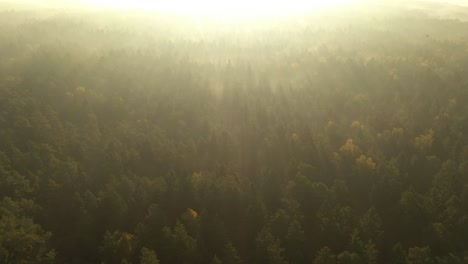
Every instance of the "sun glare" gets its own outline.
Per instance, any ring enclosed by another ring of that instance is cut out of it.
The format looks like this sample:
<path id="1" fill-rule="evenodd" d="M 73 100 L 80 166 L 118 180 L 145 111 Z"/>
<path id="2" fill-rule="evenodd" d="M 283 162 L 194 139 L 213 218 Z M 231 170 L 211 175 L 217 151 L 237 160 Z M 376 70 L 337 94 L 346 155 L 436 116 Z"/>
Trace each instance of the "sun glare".
<path id="1" fill-rule="evenodd" d="M 143 0 L 87 0 L 88 4 L 95 7 L 129 10 L 148 10 L 174 14 L 191 15 L 202 15 L 222 17 L 254 16 L 273 15 L 289 15 L 306 11 L 314 10 L 331 7 L 355 3 L 361 1 L 359 0 L 291 0 L 287 1 L 283 0 L 238 0 L 234 1 L 220 0 L 200 0 L 196 1 L 192 0 L 153 1 Z"/>

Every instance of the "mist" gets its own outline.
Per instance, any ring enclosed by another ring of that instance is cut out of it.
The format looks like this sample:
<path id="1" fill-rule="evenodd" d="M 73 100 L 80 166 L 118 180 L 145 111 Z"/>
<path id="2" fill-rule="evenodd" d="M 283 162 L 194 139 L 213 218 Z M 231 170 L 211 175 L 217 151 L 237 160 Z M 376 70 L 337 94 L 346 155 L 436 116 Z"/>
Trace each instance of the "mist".
<path id="1" fill-rule="evenodd" d="M 347 263 L 460 264 L 468 260 L 468 110 L 468 8 L 460 1 L 366 1 L 288 12 L 267 13 L 263 6 L 246 3 L 250 13 L 231 10 L 197 13 L 201 6 L 185 6 L 184 13 L 90 6 L 81 1 L 1 1 L 0 6 L 0 242 L 0 263 L 175 263 L 198 264 L 285 263 L 343 264 Z"/>

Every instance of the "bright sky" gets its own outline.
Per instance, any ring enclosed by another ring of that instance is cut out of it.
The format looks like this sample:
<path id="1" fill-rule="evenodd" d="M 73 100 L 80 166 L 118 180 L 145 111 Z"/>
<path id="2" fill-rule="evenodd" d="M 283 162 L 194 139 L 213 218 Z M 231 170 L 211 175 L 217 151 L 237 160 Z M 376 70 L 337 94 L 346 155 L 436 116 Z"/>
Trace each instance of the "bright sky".
<path id="1" fill-rule="evenodd" d="M 424 0 L 426 1 L 435 2 L 446 3 L 453 4 L 457 5 L 468 6 L 468 0 Z"/>
<path id="2" fill-rule="evenodd" d="M 176 0 L 162 0 L 157 1 L 139 0 L 86 0 L 89 5 L 101 7 L 107 7 L 121 9 L 154 10 L 171 13 L 190 15 L 204 15 L 224 17 L 241 16 L 281 15 L 288 15 L 304 11 L 353 3 L 362 1 L 364 0 L 270 0 Z"/>

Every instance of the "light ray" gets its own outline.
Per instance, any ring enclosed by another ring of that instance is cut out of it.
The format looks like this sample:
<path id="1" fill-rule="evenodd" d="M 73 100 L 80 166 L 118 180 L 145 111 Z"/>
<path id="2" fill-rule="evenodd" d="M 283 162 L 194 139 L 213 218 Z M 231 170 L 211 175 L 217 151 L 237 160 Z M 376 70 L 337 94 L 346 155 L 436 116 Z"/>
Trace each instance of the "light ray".
<path id="1" fill-rule="evenodd" d="M 131 10 L 152 10 L 165 13 L 188 15 L 202 15 L 222 17 L 252 16 L 275 15 L 288 15 L 305 11 L 314 10 L 331 7 L 355 3 L 361 0 L 315 0 L 310 1 L 292 0 L 287 1 L 273 0 L 239 0 L 235 1 L 209 0 L 182 0 L 160 1 L 128 0 L 87 0 L 87 4 L 97 7 L 118 9 Z"/>

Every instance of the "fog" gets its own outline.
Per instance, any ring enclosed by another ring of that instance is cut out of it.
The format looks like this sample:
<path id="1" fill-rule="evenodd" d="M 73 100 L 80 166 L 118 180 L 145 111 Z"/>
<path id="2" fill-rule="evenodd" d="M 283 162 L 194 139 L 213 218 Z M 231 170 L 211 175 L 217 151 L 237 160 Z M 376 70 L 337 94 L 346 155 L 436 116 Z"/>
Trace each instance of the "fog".
<path id="1" fill-rule="evenodd" d="M 460 264 L 468 262 L 468 87 L 468 7 L 431 1 L 372 1 L 267 15 L 260 4 L 256 6 L 262 12 L 238 15 L 215 11 L 206 16 L 113 8 L 85 7 L 81 1 L 2 1 L 0 10 L 0 263 L 80 263 L 289 264 Z"/>
<path id="2" fill-rule="evenodd" d="M 13 0 L 15 1 L 2 0 L 0 3 L 12 5 L 26 5 L 40 7 L 88 7 L 92 6 L 97 7 L 103 7 L 103 1 L 83 0 Z M 423 2 L 443 3 L 447 4 L 460 5 L 464 6 L 468 5 L 467 1 L 463 0 L 409 0 L 403 1 L 399 0 L 395 1 L 378 0 L 376 1 L 366 1 L 369 2 L 379 2 L 381 3 L 386 2 L 404 4 Z M 110 3 L 113 2 L 115 6 L 124 6 L 129 3 L 144 5 L 148 1 L 106 1 Z M 298 1 L 296 3 L 289 1 L 273 1 L 273 5 L 279 5 L 289 6 L 300 5 L 302 1 Z M 145 5 L 156 7 L 163 4 L 167 4 L 167 1 L 151 1 L 151 3 Z M 181 5 L 185 3 L 183 0 L 178 2 L 173 2 L 172 6 Z M 223 1 L 217 1 L 216 4 L 220 6 L 223 5 Z M 232 5 L 232 1 L 225 1 L 225 5 Z M 202 0 L 202 2 L 196 2 L 201 5 L 205 4 Z M 314 1 L 320 3 L 328 1 Z M 259 2 L 261 1 L 251 1 L 251 3 Z M 357 2 L 367 2 L 365 1 L 354 1 Z M 337 2 L 344 2 L 342 1 L 334 1 Z M 204 1 L 207 3 L 210 1 Z M 312 0 L 311 3 L 315 3 Z M 333 2 L 332 0 L 327 2 Z M 111 6 L 109 3 L 107 6 Z M 346 1 L 349 2 L 354 2 L 352 1 Z M 192 2 L 186 2 L 189 3 L 194 3 Z"/>

